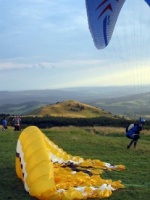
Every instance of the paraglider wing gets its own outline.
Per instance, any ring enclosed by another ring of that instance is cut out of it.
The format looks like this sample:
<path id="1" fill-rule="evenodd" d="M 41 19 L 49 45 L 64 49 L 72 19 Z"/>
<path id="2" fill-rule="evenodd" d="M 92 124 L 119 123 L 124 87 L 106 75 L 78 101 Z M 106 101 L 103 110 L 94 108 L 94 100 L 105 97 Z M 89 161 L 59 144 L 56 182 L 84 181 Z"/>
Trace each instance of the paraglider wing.
<path id="1" fill-rule="evenodd" d="M 18 139 L 16 150 L 16 174 L 23 182 L 25 189 L 29 194 L 37 199 L 42 200 L 54 199 L 57 200 L 68 200 L 96 198 L 102 198 L 111 196 L 112 192 L 117 189 L 125 187 L 120 180 L 116 181 L 109 180 L 105 180 L 100 177 L 100 174 L 107 170 L 112 171 L 116 170 L 117 171 L 125 170 L 125 165 L 112 165 L 109 163 L 103 162 L 99 160 L 84 159 L 78 156 L 73 156 L 69 154 L 60 148 L 47 137 L 38 127 L 34 126 L 30 126 L 23 130 Z"/>
<path id="2" fill-rule="evenodd" d="M 145 1 L 150 7 L 150 0 L 145 0 Z"/>
<path id="3" fill-rule="evenodd" d="M 117 19 L 120 11 L 125 1 L 126 0 L 86 0 L 86 6 L 88 19 L 89 27 L 90 31 L 94 41 L 96 47 L 99 49 L 105 48 L 108 44 L 111 38 Z"/>

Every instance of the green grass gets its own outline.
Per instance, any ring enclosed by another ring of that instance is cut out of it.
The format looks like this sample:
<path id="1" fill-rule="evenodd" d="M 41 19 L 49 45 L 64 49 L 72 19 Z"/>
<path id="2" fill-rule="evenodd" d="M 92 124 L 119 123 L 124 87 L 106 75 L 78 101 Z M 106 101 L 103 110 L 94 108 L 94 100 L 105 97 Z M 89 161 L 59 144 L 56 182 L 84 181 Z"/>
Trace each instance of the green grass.
<path id="1" fill-rule="evenodd" d="M 114 128 L 94 127 L 84 127 L 80 128 L 76 127 L 57 127 L 55 128 L 48 129 L 46 130 L 42 130 L 50 139 L 67 152 L 73 155 L 77 155 L 85 158 L 98 159 L 102 161 L 108 162 L 112 164 L 122 164 L 126 166 L 126 170 L 119 172 L 114 171 L 112 172 L 106 172 L 101 175 L 103 179 L 121 180 L 125 187 L 125 188 L 113 192 L 112 196 L 108 199 L 113 200 L 148 200 L 150 196 L 150 190 L 149 192 L 150 184 L 150 133 L 144 130 L 136 150 L 132 148 L 128 150 L 126 147 L 129 140 L 125 137 L 123 133 L 123 129 Z M 21 181 L 17 178 L 15 170 L 15 157 L 16 145 L 20 132 L 14 132 L 12 128 L 8 127 L 10 128 L 6 131 L 0 130 L 0 195 L 0 199 L 21 200 L 33 200 L 34 198 L 29 196 L 28 192 L 25 192 L 24 187 Z"/>

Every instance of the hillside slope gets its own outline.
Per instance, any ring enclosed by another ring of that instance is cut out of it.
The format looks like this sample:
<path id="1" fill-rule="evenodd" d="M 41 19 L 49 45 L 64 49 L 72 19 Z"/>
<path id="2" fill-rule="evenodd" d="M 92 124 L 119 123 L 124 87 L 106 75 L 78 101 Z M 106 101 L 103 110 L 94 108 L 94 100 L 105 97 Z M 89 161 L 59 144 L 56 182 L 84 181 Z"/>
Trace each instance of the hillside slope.
<path id="1" fill-rule="evenodd" d="M 41 107 L 42 106 L 47 104 L 45 103 L 40 102 L 32 101 L 34 102 L 29 102 L 17 104 L 5 104 L 1 106 L 0 107 L 0 113 L 2 113 L 14 115 L 23 115 L 27 113 L 27 112 L 31 112 L 31 111 Z"/>
<path id="2" fill-rule="evenodd" d="M 55 104 L 56 102 L 60 102 L 72 99 L 74 99 L 80 102 L 84 102 L 86 104 L 103 109 L 108 112 L 110 112 L 114 115 L 121 115 L 125 117 L 135 118 L 139 118 L 141 116 L 150 119 L 150 85 L 142 86 L 143 93 L 140 93 L 141 90 L 135 91 L 133 87 L 94 87 L 76 88 L 72 88 L 56 90 L 39 90 L 17 91 L 0 91 L 0 113 L 15 115 L 24 115 L 44 105 L 51 104 Z"/>
<path id="3" fill-rule="evenodd" d="M 142 94 L 138 94 L 134 95 L 126 96 L 115 98 L 109 98 L 103 99 L 93 102 L 88 102 L 88 104 L 95 106 L 110 112 L 113 114 L 118 115 L 120 115 L 132 118 L 138 118 L 141 116 L 146 117 L 144 118 L 150 119 L 150 93 L 146 93 Z"/>
<path id="4" fill-rule="evenodd" d="M 113 117 L 111 114 L 99 108 L 82 103 L 81 103 L 77 101 L 71 100 L 67 100 L 69 101 L 58 102 L 55 104 L 48 105 L 42 106 L 42 107 L 35 110 L 29 113 L 28 114 L 28 115 L 41 116 L 47 116 L 45 115 L 52 116 L 71 117 L 76 118 L 80 117 L 81 118 L 90 118 L 95 117 L 106 116 Z"/>

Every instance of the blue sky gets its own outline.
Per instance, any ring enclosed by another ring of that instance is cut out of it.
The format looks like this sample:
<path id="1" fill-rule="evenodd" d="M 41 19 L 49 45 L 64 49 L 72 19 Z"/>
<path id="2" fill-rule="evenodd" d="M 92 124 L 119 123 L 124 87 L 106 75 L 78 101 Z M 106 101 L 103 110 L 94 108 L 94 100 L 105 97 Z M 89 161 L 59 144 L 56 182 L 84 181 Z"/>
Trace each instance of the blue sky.
<path id="1" fill-rule="evenodd" d="M 10 90 L 14 91 L 19 90 L 42 89 L 50 89 L 70 87 L 93 86 L 126 85 L 137 85 L 150 84 L 150 80 L 149 76 L 150 72 L 150 9 L 144 0 L 126 0 L 126 1 L 120 13 L 110 44 L 104 50 L 97 50 L 93 43 L 91 35 L 88 26 L 85 2 L 84 0 L 4 0 L 0 0 L 0 90 Z"/>

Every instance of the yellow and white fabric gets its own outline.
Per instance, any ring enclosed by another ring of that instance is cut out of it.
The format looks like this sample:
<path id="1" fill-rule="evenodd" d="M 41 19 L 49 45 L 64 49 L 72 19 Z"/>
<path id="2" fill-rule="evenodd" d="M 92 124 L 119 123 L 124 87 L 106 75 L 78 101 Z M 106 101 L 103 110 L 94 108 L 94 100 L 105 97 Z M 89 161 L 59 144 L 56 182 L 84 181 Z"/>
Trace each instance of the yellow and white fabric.
<path id="1" fill-rule="evenodd" d="M 121 165 L 117 165 L 113 166 L 108 163 L 102 162 L 99 160 L 84 159 L 80 157 L 68 154 L 51 141 L 50 141 L 48 137 L 42 133 L 40 129 L 34 126 L 30 126 L 23 130 L 19 137 L 17 144 L 16 155 L 16 172 L 18 177 L 23 181 L 25 189 L 32 196 L 38 199 L 43 200 L 75 200 L 93 198 L 102 198 L 109 197 L 113 191 L 119 188 L 123 188 L 125 186 L 119 181 L 105 180 L 100 177 L 100 174 L 107 170 L 124 170 L 125 166 Z"/>

